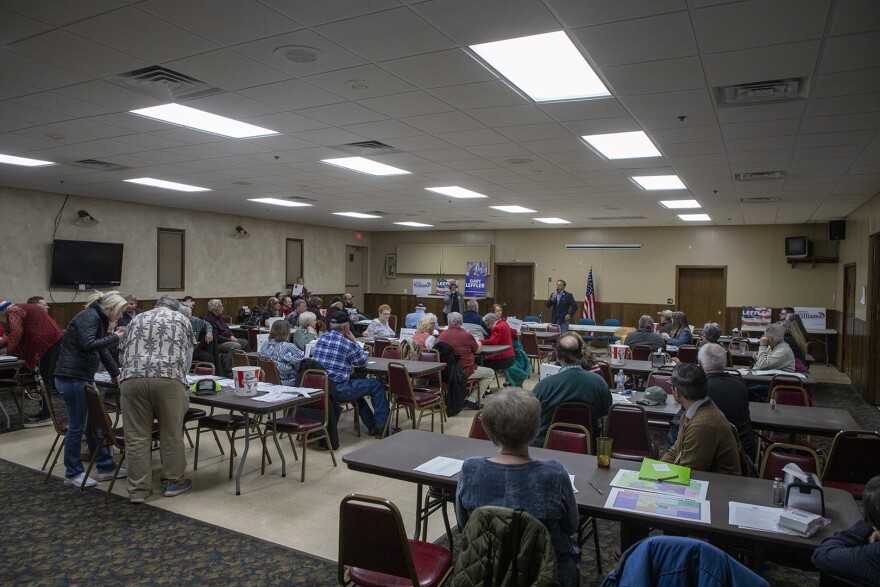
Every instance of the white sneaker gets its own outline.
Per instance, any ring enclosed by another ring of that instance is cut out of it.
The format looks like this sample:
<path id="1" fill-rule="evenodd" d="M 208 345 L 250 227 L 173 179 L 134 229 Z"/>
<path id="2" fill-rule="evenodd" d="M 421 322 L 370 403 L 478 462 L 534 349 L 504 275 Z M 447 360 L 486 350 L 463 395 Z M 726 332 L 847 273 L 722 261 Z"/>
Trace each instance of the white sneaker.
<path id="1" fill-rule="evenodd" d="M 85 472 L 84 472 L 71 478 L 65 478 L 64 482 L 64 486 L 75 487 L 81 487 L 84 479 L 86 479 L 85 487 L 93 487 L 97 485 L 97 481 L 91 477 L 85 478 Z"/>
<path id="2" fill-rule="evenodd" d="M 98 473 L 95 477 L 98 482 L 102 482 L 109 481 L 113 479 L 113 472 L 108 472 L 104 473 Z M 117 476 L 117 479 L 122 479 L 127 477 L 127 470 L 125 467 L 121 467 Z"/>

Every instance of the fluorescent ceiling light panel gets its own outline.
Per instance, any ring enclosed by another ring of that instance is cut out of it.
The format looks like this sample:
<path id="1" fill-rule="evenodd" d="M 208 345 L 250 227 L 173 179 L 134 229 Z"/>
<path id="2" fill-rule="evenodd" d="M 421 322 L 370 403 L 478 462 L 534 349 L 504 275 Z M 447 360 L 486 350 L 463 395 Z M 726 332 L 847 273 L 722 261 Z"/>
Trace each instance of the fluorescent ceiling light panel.
<path id="1" fill-rule="evenodd" d="M 674 200 L 660 201 L 659 203 L 663 206 L 669 209 L 692 209 L 701 207 L 699 203 L 695 200 L 691 199 L 687 199 L 685 200 Z"/>
<path id="2" fill-rule="evenodd" d="M 412 222 L 406 221 L 408 222 L 394 222 L 395 225 L 407 226 L 412 227 L 432 227 L 433 225 L 422 223 L 416 222 Z"/>
<path id="3" fill-rule="evenodd" d="M 544 223 L 549 224 L 568 224 L 571 222 L 560 218 L 551 217 L 547 218 L 533 218 L 533 220 Z"/>
<path id="4" fill-rule="evenodd" d="M 53 162 L 45 161 L 2 154 L 0 154 L 0 163 L 7 164 L 30 167 L 47 166 L 56 164 Z"/>
<path id="5" fill-rule="evenodd" d="M 688 222 L 692 222 L 711 221 L 711 218 L 706 214 L 679 214 L 678 217 L 682 220 Z"/>
<path id="6" fill-rule="evenodd" d="M 134 114 L 166 122 L 232 138 L 248 138 L 280 134 L 275 131 L 177 104 L 172 103 L 163 105 L 130 111 Z"/>
<path id="7" fill-rule="evenodd" d="M 345 216 L 354 218 L 367 219 L 378 218 L 382 218 L 381 216 L 356 212 L 337 212 L 332 214 L 336 215 Z"/>
<path id="8" fill-rule="evenodd" d="M 637 176 L 630 178 L 638 185 L 644 189 L 649 191 L 660 190 L 670 190 L 687 189 L 680 179 L 677 175 L 659 175 L 657 176 Z"/>
<path id="9" fill-rule="evenodd" d="M 611 96 L 610 92 L 565 33 L 558 31 L 549 33 L 469 46 L 471 50 L 514 85 L 537 102 L 580 99 Z"/>
<path id="10" fill-rule="evenodd" d="M 410 174 L 410 172 L 361 157 L 348 157 L 346 158 L 339 158 L 320 160 L 324 163 L 375 176 L 381 176 Z"/>
<path id="11" fill-rule="evenodd" d="M 437 187 L 425 188 L 426 190 L 460 199 L 477 198 L 486 198 L 488 196 L 457 186 L 446 186 L 444 187 Z"/>
<path id="12" fill-rule="evenodd" d="M 280 206 L 289 207 L 305 207 L 312 206 L 312 204 L 302 202 L 298 202 L 284 199 L 274 198 L 256 198 L 252 199 L 248 199 L 248 201 Z"/>
<path id="13" fill-rule="evenodd" d="M 198 192 L 211 191 L 209 188 L 205 188 L 179 183 L 146 177 L 144 178 L 128 179 L 123 181 L 127 182 L 173 190 L 187 192 Z"/>
<path id="14" fill-rule="evenodd" d="M 601 250 L 603 249 L 620 250 L 641 249 L 641 243 L 608 243 L 604 244 L 600 243 L 591 243 L 587 244 L 566 244 L 564 248 L 569 249 Z"/>
<path id="15" fill-rule="evenodd" d="M 509 206 L 490 206 L 490 208 L 510 213 L 534 213 L 536 210 L 529 209 L 521 206 L 515 205 L 511 205 Z"/>
<path id="16" fill-rule="evenodd" d="M 643 130 L 633 132 L 627 132 L 581 136 L 584 140 L 605 157 L 610 160 L 636 158 L 660 157 L 661 154 Z"/>

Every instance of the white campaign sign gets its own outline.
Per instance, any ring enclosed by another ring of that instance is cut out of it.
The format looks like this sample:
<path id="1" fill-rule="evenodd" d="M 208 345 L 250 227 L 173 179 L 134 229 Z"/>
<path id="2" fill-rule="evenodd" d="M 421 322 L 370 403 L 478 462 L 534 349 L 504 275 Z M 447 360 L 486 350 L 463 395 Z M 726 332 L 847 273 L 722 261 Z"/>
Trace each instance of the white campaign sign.
<path id="1" fill-rule="evenodd" d="M 799 315 L 805 327 L 808 331 L 812 329 L 826 329 L 826 321 L 827 309 L 823 307 L 794 307 L 795 313 Z"/>

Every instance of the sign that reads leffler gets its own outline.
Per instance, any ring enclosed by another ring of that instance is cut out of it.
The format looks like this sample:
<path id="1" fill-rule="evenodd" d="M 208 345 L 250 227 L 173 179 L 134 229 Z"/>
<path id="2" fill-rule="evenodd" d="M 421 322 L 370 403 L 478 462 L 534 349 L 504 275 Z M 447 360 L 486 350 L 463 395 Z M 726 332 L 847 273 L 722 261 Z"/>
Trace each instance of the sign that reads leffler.
<path id="1" fill-rule="evenodd" d="M 481 297 L 485 296 L 486 280 L 486 276 L 468 276 L 466 278 L 464 295 L 467 297 Z"/>
<path id="2" fill-rule="evenodd" d="M 743 306 L 742 311 L 741 320 L 743 327 L 756 326 L 765 326 L 770 325 L 772 313 L 772 308 L 760 306 L 759 307 Z"/>

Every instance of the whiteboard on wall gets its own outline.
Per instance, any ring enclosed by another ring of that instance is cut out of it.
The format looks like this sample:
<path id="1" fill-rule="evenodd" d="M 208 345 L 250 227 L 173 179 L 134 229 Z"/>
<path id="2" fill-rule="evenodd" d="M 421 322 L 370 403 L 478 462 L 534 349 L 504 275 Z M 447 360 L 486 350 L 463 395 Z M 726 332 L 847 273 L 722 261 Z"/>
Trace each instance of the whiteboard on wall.
<path id="1" fill-rule="evenodd" d="M 468 262 L 483 261 L 483 266 L 488 268 L 488 274 L 492 273 L 491 264 L 491 245 L 442 245 L 441 272 L 445 274 L 457 275 L 461 275 L 465 274 Z"/>
<path id="2" fill-rule="evenodd" d="M 406 274 L 435 275 L 441 273 L 441 246 L 435 245 L 399 245 L 397 248 L 397 274 Z"/>

